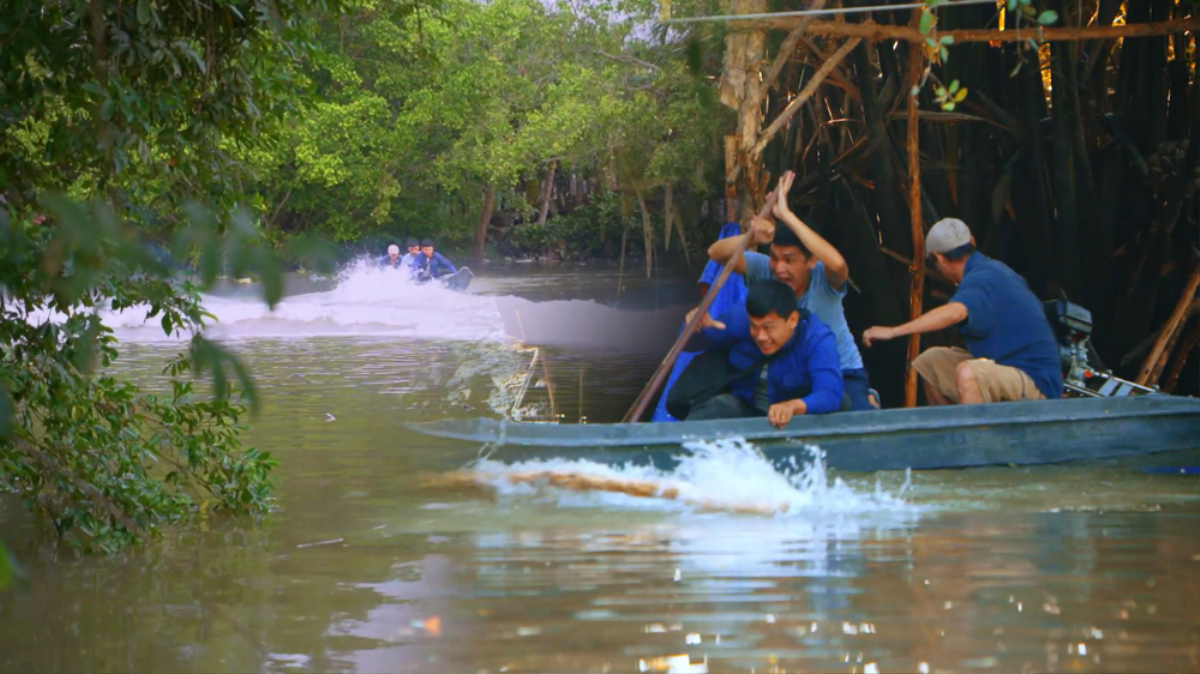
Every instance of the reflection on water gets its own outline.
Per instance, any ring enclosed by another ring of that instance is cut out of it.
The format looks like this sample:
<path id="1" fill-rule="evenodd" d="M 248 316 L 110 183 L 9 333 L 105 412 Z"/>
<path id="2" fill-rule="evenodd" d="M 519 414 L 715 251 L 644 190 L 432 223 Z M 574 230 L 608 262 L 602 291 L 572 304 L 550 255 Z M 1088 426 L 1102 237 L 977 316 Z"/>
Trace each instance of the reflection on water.
<path id="1" fill-rule="evenodd" d="M 776 474 L 739 443 L 715 444 L 669 475 L 634 467 L 598 468 L 577 457 L 559 467 L 678 482 L 699 500 L 721 503 L 757 498 L 797 505 L 779 517 L 738 515 L 666 501 L 530 487 L 495 489 L 430 487 L 421 475 L 471 466 L 500 472 L 513 469 L 478 460 L 480 447 L 413 434 L 400 423 L 502 413 L 516 397 L 495 392 L 528 366 L 531 355 L 493 341 L 370 335 L 337 336 L 317 333 L 244 339 L 235 344 L 257 375 L 266 405 L 248 440 L 279 457 L 279 509 L 260 524 L 216 520 L 112 558 L 75 559 L 30 541 L 34 530 L 19 504 L 0 500 L 3 535 L 30 572 L 30 589 L 0 597 L 0 671 L 266 672 L 735 671 L 907 672 L 1200 671 L 1200 483 L 1193 477 L 1142 474 L 1136 469 L 1175 460 L 1195 465 L 1197 454 L 1075 466 L 935 472 L 884 475 Z M 567 418 L 618 419 L 655 365 L 652 357 L 548 349 L 553 387 L 534 376 L 521 405 L 550 406 Z M 123 344 L 123 370 L 153 386 L 172 345 L 148 342 Z"/>

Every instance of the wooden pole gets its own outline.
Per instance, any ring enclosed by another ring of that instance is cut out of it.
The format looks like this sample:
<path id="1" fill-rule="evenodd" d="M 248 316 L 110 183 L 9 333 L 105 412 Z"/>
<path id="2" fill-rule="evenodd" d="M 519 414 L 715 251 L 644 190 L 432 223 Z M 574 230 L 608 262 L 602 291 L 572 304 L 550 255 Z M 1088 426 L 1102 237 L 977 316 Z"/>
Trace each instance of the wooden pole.
<path id="1" fill-rule="evenodd" d="M 1169 346 L 1177 339 L 1179 332 L 1183 325 L 1188 308 L 1200 285 L 1200 264 L 1193 271 L 1170 319 L 1159 336 L 1146 359 L 1136 380 L 1138 384 L 1152 386 L 1156 383 L 1170 354 Z"/>
<path id="2" fill-rule="evenodd" d="M 938 31 L 936 37 L 952 37 L 955 45 L 970 42 L 1022 42 L 1030 39 L 1048 42 L 1161 36 L 1200 30 L 1200 18 L 1188 18 L 1154 23 L 1136 23 L 1120 25 L 1053 28 L 1024 28 L 1016 30 L 973 29 Z M 826 36 L 857 37 L 870 41 L 902 41 L 920 43 L 930 36 L 920 33 L 916 24 L 905 26 L 882 25 L 873 23 L 844 23 L 824 21 L 812 21 L 805 32 L 809 35 Z M 730 28 L 735 30 L 762 29 L 792 30 L 804 17 L 780 17 L 760 19 L 739 19 L 729 21 Z"/>
<path id="3" fill-rule="evenodd" d="M 724 138 L 725 163 L 726 171 L 725 198 L 726 210 L 726 223 L 737 222 L 737 188 L 736 184 L 737 168 L 737 156 L 738 140 L 736 135 L 729 135 Z"/>
<path id="4" fill-rule="evenodd" d="M 924 231 L 921 204 L 918 108 L 918 99 L 913 90 L 920 86 L 923 69 L 923 45 L 919 42 L 909 43 L 908 75 L 906 87 L 908 96 L 907 135 L 908 170 L 910 179 L 909 200 L 913 254 L 910 287 L 910 321 L 921 316 L 925 267 Z M 911 408 L 917 405 L 917 373 L 911 364 L 919 354 L 920 334 L 911 334 L 908 341 L 905 386 L 905 406 Z M 922 10 L 918 9 L 913 12 L 912 23 L 918 25 Z"/>
<path id="5" fill-rule="evenodd" d="M 1165 393 L 1173 393 L 1183 368 L 1187 362 L 1190 354 L 1200 341 L 1200 324 L 1194 325 L 1181 341 L 1181 345 L 1177 351 L 1165 378 L 1162 389 Z"/>
<path id="6" fill-rule="evenodd" d="M 686 323 L 682 332 L 658 368 L 629 411 L 622 420 L 622 423 L 630 423 L 638 421 L 644 413 L 650 401 L 665 381 L 683 347 L 697 328 L 726 280 L 753 240 L 753 233 L 746 236 L 743 247 L 739 248 L 725 265 L 719 275 L 714 281 L 691 319 Z M 767 198 L 763 207 L 759 213 L 759 217 L 767 217 L 775 203 L 776 195 L 773 191 Z"/>

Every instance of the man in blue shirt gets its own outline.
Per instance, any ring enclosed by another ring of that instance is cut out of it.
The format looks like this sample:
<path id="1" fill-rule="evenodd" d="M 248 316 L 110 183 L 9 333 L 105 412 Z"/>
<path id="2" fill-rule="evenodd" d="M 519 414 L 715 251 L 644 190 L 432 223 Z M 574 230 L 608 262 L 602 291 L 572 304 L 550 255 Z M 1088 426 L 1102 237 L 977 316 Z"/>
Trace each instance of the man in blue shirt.
<path id="1" fill-rule="evenodd" d="M 412 273 L 417 259 L 417 256 L 421 254 L 420 243 L 415 239 L 410 238 L 406 242 L 407 253 L 401 258 L 400 267 Z"/>
<path id="2" fill-rule="evenodd" d="M 871 388 L 862 358 L 846 320 L 842 302 L 848 291 L 849 270 L 845 260 L 836 248 L 810 228 L 791 211 L 787 203 L 787 195 L 795 175 L 789 171 L 780 178 L 773 213 L 786 226 L 778 227 L 769 220 L 754 218 L 751 231 L 744 236 L 756 236 L 755 245 L 771 244 L 770 256 L 748 251 L 733 270 L 745 276 L 748 285 L 773 278 L 793 288 L 796 306 L 815 315 L 830 328 L 835 336 L 849 409 L 856 411 L 878 409 L 879 403 Z M 745 242 L 743 236 L 716 242 L 709 249 L 709 258 L 720 264 L 726 263 Z"/>
<path id="3" fill-rule="evenodd" d="M 377 260 L 377 266 L 382 269 L 390 267 L 393 268 L 403 268 L 402 263 L 402 259 L 399 255 L 399 247 L 393 244 L 388 246 L 387 255 Z"/>
<path id="4" fill-rule="evenodd" d="M 1022 277 L 1002 263 L 975 251 L 973 237 L 963 221 L 947 217 L 934 225 L 926 236 L 926 252 L 934 257 L 935 267 L 959 287 L 947 304 L 897 327 L 872 327 L 863 334 L 864 345 L 912 334 L 931 332 L 962 323 L 959 329 L 969 349 L 934 347 L 923 352 L 911 365 L 924 379 L 927 397 L 931 404 L 960 404 L 1060 398 L 1063 384 L 1059 350 L 1042 305 Z"/>
<path id="5" fill-rule="evenodd" d="M 418 281 L 423 282 L 457 272 L 453 264 L 439 253 L 435 252 L 432 240 L 427 239 L 421 242 L 420 254 L 416 256 L 413 264 Z"/>
<path id="6" fill-rule="evenodd" d="M 751 286 L 743 306 L 730 306 L 715 319 L 705 314 L 701 323 L 702 328 L 687 344 L 688 351 L 716 348 L 727 350 L 730 368 L 743 374 L 727 384 L 730 391 L 697 403 L 687 416 L 687 420 L 766 416 L 773 426 L 784 429 L 794 415 L 830 413 L 840 408 L 843 390 L 835 338 L 829 328 L 816 317 L 796 307 L 792 289 L 783 283 L 769 280 Z"/>

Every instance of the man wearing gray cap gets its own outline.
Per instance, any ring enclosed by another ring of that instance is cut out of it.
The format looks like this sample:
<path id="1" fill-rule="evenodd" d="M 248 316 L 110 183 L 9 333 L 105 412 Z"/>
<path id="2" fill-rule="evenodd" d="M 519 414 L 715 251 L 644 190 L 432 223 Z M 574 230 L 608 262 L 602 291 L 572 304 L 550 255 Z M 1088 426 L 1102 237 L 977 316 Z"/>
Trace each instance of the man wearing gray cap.
<path id="1" fill-rule="evenodd" d="M 936 331 L 961 323 L 959 330 L 969 348 L 931 347 L 911 363 L 924 380 L 927 397 L 931 404 L 962 404 L 1055 398 L 1061 397 L 1063 383 L 1058 348 L 1042 306 L 1023 278 L 1004 264 L 975 251 L 974 238 L 963 221 L 946 217 L 935 224 L 926 235 L 925 248 L 939 271 L 959 286 L 949 302 L 905 324 L 893 327 L 872 327 L 863 334 L 863 343 L 869 348 L 873 342 Z"/>

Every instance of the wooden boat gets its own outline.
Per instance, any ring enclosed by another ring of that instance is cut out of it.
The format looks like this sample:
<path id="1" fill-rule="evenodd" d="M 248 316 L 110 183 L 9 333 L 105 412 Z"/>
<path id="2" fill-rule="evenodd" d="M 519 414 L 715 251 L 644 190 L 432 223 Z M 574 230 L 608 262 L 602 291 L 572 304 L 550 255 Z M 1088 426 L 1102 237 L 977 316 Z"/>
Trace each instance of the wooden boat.
<path id="1" fill-rule="evenodd" d="M 427 435 L 497 445 L 496 459 L 507 461 L 555 458 L 582 459 L 613 464 L 651 462 L 663 469 L 671 469 L 688 450 L 683 444 L 689 440 L 740 437 L 754 442 L 768 459 L 780 466 L 806 460 L 810 454 L 802 445 L 819 445 L 829 467 L 849 471 L 958 468 L 992 465 L 1032 465 L 1118 457 L 1200 448 L 1200 399 L 1160 394 L 1109 398 L 1081 398 L 982 405 L 932 407 L 856 412 L 796 418 L 783 430 L 774 429 L 764 418 L 663 423 L 571 424 L 518 423 L 489 419 L 457 420 L 405 424 L 408 428 Z"/>
<path id="2" fill-rule="evenodd" d="M 465 291 L 473 278 L 473 274 L 468 267 L 463 267 L 451 274 L 436 279 L 446 287 L 460 292 Z"/>

